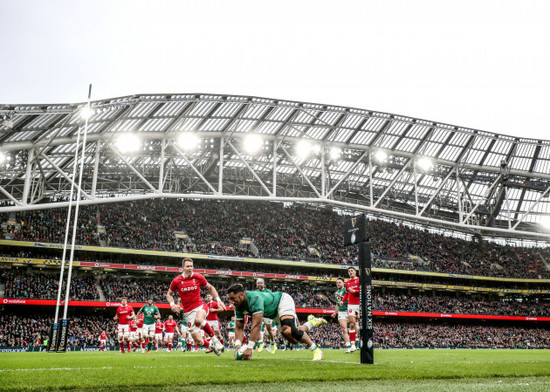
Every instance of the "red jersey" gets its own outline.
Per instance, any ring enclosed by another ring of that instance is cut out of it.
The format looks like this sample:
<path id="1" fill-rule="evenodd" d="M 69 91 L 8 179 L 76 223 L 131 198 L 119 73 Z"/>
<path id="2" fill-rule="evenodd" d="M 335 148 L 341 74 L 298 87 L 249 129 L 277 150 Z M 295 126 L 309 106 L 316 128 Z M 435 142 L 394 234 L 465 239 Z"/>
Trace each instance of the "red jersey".
<path id="1" fill-rule="evenodd" d="M 200 296 L 200 287 L 205 287 L 208 283 L 204 276 L 198 273 L 193 273 L 190 278 L 184 277 L 183 274 L 176 277 L 172 282 L 170 286 L 170 291 L 178 293 L 181 299 L 183 311 L 186 313 L 204 304 Z"/>
<path id="2" fill-rule="evenodd" d="M 144 315 L 143 313 L 139 315 L 137 322 L 137 328 L 141 328 L 143 327 L 144 319 Z"/>
<path id="3" fill-rule="evenodd" d="M 133 307 L 129 305 L 123 306 L 121 305 L 117 310 L 116 315 L 119 317 L 118 324 L 124 325 L 128 325 L 130 321 L 129 318 L 132 314 L 134 312 Z"/>
<path id="4" fill-rule="evenodd" d="M 129 328 L 131 332 L 133 332 L 137 331 L 137 327 L 138 328 L 136 320 L 131 320 L 129 325 L 131 326 Z"/>
<path id="5" fill-rule="evenodd" d="M 100 340 L 106 340 L 107 338 L 107 337 L 106 333 L 101 333 L 100 338 Z"/>
<path id="6" fill-rule="evenodd" d="M 345 283 L 346 293 L 344 297 L 345 302 L 347 299 L 348 305 L 360 305 L 360 289 L 359 278 L 357 277 L 354 279 L 350 279 Z"/>
<path id="7" fill-rule="evenodd" d="M 218 310 L 218 303 L 215 301 L 209 302 L 211 303 L 206 304 L 207 306 L 210 310 L 206 318 L 206 320 L 215 321 L 219 321 L 217 312 L 212 312 L 212 309 Z"/>
<path id="8" fill-rule="evenodd" d="M 166 331 L 168 333 L 174 333 L 175 331 L 176 326 L 177 328 L 177 323 L 173 320 L 170 320 L 166 321 L 164 325 L 165 325 Z"/>
<path id="9" fill-rule="evenodd" d="M 162 323 L 155 323 L 155 333 L 157 334 L 161 334 L 163 332 L 164 324 Z"/>

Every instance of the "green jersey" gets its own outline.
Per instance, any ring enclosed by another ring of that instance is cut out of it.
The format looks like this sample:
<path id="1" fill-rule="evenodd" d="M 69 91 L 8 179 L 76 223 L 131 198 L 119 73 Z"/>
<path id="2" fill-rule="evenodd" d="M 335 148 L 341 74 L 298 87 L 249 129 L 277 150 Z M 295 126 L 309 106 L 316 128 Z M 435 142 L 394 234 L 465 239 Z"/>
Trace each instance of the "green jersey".
<path id="1" fill-rule="evenodd" d="M 140 312 L 144 314 L 144 324 L 148 325 L 155 324 L 155 318 L 154 316 L 160 313 L 158 308 L 154 305 L 148 306 L 150 305 L 146 304 L 140 309 Z"/>
<path id="2" fill-rule="evenodd" d="M 263 313 L 263 316 L 268 318 L 275 319 L 278 315 L 278 306 L 283 292 L 257 291 L 245 291 L 246 295 L 247 303 L 242 305 L 241 307 L 236 307 L 235 314 L 237 320 L 244 320 L 244 315 L 253 315 L 259 313 Z"/>
<path id="3" fill-rule="evenodd" d="M 235 331 L 235 323 L 234 321 L 230 321 L 228 324 L 228 332 L 230 332 L 234 333 Z"/>
<path id="4" fill-rule="evenodd" d="M 343 300 L 346 292 L 345 287 L 341 289 L 336 291 L 334 294 L 335 299 L 338 306 L 338 311 L 341 312 L 347 312 L 347 301 L 344 302 Z"/>

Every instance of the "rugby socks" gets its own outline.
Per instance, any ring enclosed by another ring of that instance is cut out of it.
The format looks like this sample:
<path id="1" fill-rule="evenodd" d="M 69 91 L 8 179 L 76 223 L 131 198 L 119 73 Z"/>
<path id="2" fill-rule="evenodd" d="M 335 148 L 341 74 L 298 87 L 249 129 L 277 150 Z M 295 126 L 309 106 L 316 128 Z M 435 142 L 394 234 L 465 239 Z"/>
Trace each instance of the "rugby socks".
<path id="1" fill-rule="evenodd" d="M 168 345 L 168 351 L 171 351 L 172 347 L 172 343 L 168 343 L 167 347 Z"/>
<path id="2" fill-rule="evenodd" d="M 127 346 L 128 344 L 128 352 L 131 352 L 132 348 L 132 343 L 130 342 L 128 342 Z"/>
<path id="3" fill-rule="evenodd" d="M 356 336 L 356 331 L 354 330 L 350 330 L 349 332 L 350 340 L 352 345 L 355 346 Z"/>
<path id="4" fill-rule="evenodd" d="M 124 353 L 124 342 L 119 342 L 119 345 L 122 353 Z"/>
<path id="5" fill-rule="evenodd" d="M 307 326 L 308 330 L 308 332 L 313 330 L 314 327 L 312 323 L 308 321 L 305 324 L 304 322 L 304 326 Z"/>
<path id="6" fill-rule="evenodd" d="M 313 351 L 317 349 L 318 348 L 316 344 L 314 343 L 313 342 L 311 346 L 309 346 L 309 348 L 312 352 Z"/>
<path id="7" fill-rule="evenodd" d="M 202 328 L 208 336 L 212 337 L 214 336 L 214 332 L 211 326 L 204 320 L 202 324 L 201 323 L 200 328 Z"/>

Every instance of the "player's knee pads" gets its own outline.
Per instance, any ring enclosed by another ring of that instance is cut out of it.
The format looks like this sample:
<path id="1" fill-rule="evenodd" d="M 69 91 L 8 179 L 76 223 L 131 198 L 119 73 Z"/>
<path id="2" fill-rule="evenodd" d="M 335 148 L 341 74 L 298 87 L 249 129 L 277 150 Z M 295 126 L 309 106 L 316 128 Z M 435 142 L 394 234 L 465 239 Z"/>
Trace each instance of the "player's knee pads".
<path id="1" fill-rule="evenodd" d="M 305 333 L 297 328 L 295 320 L 293 318 L 291 319 L 287 319 L 281 320 L 281 324 L 283 331 L 283 333 L 288 334 L 288 328 L 290 328 L 290 333 L 292 338 L 297 339 L 295 340 L 300 341 L 304 334 Z"/>

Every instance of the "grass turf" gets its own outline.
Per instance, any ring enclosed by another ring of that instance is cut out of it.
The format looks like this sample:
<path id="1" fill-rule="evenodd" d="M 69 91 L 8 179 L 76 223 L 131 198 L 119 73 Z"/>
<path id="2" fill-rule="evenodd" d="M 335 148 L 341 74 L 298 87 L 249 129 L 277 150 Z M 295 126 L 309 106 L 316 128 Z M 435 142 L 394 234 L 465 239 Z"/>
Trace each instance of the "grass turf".
<path id="1" fill-rule="evenodd" d="M 121 354 L 117 352 L 73 352 L 62 354 L 36 353 L 0 353 L 0 389 L 8 391 L 24 390 L 28 391 L 71 390 L 116 392 L 124 390 L 155 391 L 196 391 L 196 385 L 206 384 L 209 391 L 272 391 L 312 391 L 319 392 L 341 390 L 354 391 L 383 390 L 392 389 L 401 391 L 450 390 L 502 391 L 507 390 L 550 390 L 550 352 L 546 350 L 375 350 L 375 365 L 359 365 L 359 353 L 347 355 L 341 350 L 325 350 L 322 362 L 310 362 L 312 354 L 307 350 L 285 352 L 279 351 L 274 355 L 266 352 L 256 353 L 250 362 L 234 361 L 232 350 L 217 357 L 213 354 L 171 352 Z"/>

